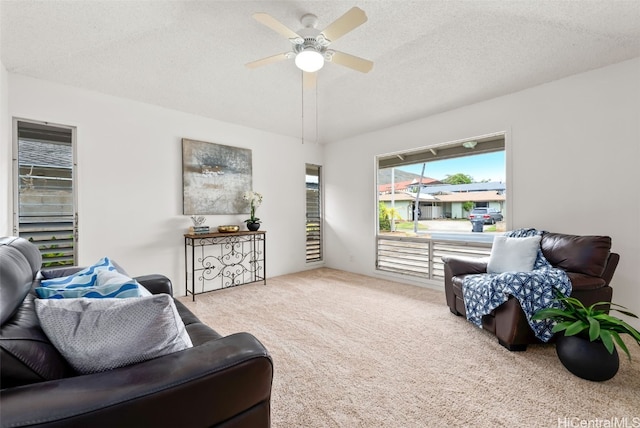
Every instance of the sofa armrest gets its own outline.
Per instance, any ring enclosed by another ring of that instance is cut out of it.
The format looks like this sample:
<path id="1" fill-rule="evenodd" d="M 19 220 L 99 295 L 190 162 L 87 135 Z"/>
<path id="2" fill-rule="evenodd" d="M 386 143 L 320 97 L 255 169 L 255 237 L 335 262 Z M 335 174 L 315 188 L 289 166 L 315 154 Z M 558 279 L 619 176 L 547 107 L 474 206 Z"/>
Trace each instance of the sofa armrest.
<path id="1" fill-rule="evenodd" d="M 610 253 L 607 260 L 604 271 L 601 277 L 605 280 L 605 285 L 610 285 L 611 281 L 620 259 L 620 255 L 617 253 Z"/>
<path id="2" fill-rule="evenodd" d="M 466 274 L 477 274 L 486 273 L 487 271 L 488 258 L 484 257 L 480 258 L 465 257 L 459 256 L 443 256 L 442 260 L 446 268 L 449 272 L 451 276 L 456 276 Z"/>
<path id="3" fill-rule="evenodd" d="M 82 426 L 103 427 L 126 426 L 213 426 L 229 420 L 250 421 L 233 426 L 269 426 L 270 397 L 273 372 L 272 360 L 263 345 L 250 333 L 239 333 L 208 342 L 202 345 L 140 363 L 100 373 L 38 383 L 0 391 L 3 426 Z"/>
<path id="4" fill-rule="evenodd" d="M 444 266 L 444 285 L 446 302 L 452 313 L 459 315 L 461 312 L 458 307 L 458 303 L 454 289 L 453 278 L 458 275 L 486 273 L 488 261 L 488 258 L 477 258 L 457 256 L 444 256 L 442 259 Z"/>
<path id="5" fill-rule="evenodd" d="M 173 294 L 172 284 L 169 278 L 163 275 L 159 274 L 153 274 L 149 275 L 146 275 L 133 278 L 143 286 L 149 291 L 153 294 L 159 294 L 164 293 L 168 294 L 172 296 Z"/>

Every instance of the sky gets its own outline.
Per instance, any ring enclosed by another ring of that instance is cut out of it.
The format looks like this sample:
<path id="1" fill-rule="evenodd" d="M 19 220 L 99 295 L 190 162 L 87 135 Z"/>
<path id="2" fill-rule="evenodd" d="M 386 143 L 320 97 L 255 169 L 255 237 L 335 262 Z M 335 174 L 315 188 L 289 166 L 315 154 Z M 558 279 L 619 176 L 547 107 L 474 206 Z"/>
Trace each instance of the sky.
<path id="1" fill-rule="evenodd" d="M 440 180 L 444 179 L 448 175 L 453 175 L 458 173 L 462 173 L 471 176 L 475 182 L 480 182 L 485 180 L 492 181 L 505 182 L 506 170 L 505 151 L 468 156 L 458 158 L 427 162 L 425 169 L 424 176 Z M 398 167 L 396 169 L 417 174 L 421 173 L 423 163 L 418 164 Z"/>

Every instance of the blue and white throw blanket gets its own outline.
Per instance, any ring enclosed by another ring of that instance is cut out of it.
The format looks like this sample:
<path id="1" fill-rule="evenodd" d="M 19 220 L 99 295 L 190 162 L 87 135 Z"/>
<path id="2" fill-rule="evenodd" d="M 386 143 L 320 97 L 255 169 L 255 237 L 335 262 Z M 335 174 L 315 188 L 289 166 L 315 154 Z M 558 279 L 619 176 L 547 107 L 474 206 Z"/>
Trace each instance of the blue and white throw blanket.
<path id="1" fill-rule="evenodd" d="M 488 314 L 507 300 L 511 294 L 518 300 L 536 337 L 546 343 L 553 336 L 552 329 L 554 322 L 550 320 L 531 320 L 532 316 L 540 309 L 552 307 L 563 307 L 560 303 L 554 300 L 556 296 L 556 290 L 564 295 L 570 295 L 572 289 L 570 281 L 565 271 L 552 267 L 542 253 L 539 248 L 532 272 L 509 272 L 494 274 L 479 274 L 467 275 L 464 279 L 462 287 L 467 319 L 479 327 L 482 327 L 482 316 Z M 519 229 L 504 233 L 508 237 L 528 237 L 542 234 L 544 232 L 532 229 Z"/>

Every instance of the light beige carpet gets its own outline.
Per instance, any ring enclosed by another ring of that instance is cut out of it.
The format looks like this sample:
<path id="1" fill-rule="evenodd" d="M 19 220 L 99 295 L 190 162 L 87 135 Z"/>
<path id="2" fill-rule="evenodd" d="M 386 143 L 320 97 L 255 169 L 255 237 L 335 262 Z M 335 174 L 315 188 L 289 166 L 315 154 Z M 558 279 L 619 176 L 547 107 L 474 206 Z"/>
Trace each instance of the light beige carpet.
<path id="1" fill-rule="evenodd" d="M 189 298 L 180 298 L 200 319 L 223 335 L 246 330 L 260 339 L 271 353 L 274 363 L 272 403 L 273 427 L 434 427 L 455 426 L 478 427 L 548 427 L 599 426 L 640 426 L 640 347 L 626 340 L 634 358 L 631 363 L 622 354 L 620 369 L 614 379 L 599 383 L 583 380 L 572 375 L 559 362 L 553 345 L 533 345 L 525 352 L 511 353 L 499 345 L 493 336 L 449 312 L 443 292 L 329 269 L 318 269 L 269 279 L 267 284 L 249 284 L 196 296 L 196 303 Z M 624 422 L 629 425 L 601 425 Z"/>

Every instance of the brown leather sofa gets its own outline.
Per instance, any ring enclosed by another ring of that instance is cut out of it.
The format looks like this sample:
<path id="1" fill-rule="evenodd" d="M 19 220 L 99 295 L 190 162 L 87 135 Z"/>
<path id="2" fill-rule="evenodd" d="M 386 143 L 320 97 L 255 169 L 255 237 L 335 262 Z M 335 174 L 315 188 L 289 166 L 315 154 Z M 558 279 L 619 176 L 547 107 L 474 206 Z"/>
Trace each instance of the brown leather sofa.
<path id="1" fill-rule="evenodd" d="M 270 427 L 270 401 L 273 372 L 272 360 L 263 345 L 252 334 L 240 333 L 223 337 L 204 324 L 179 301 L 174 301 L 193 344 L 192 348 L 112 370 L 79 376 L 64 360 L 41 329 L 34 308 L 34 290 L 43 274 L 49 277 L 67 276 L 78 270 L 69 268 L 40 272 L 42 258 L 36 246 L 21 238 L 0 237 L 0 370 L 2 376 L 0 386 L 0 423 L 2 427 L 44 426 L 51 427 L 146 427 Z M 135 279 L 153 294 L 162 293 L 172 294 L 172 283 L 163 275 L 147 275 Z"/>
<path id="2" fill-rule="evenodd" d="M 543 254 L 550 264 L 567 272 L 572 285 L 572 295 L 587 306 L 597 302 L 611 302 L 613 290 L 609 284 L 619 261 L 619 254 L 611 252 L 611 238 L 607 236 L 583 236 L 544 232 L 540 243 Z M 517 299 L 510 295 L 508 300 L 482 319 L 482 328 L 496 335 L 500 344 L 512 351 L 525 351 L 528 344 L 541 343 L 535 336 Z M 443 256 L 445 283 L 445 292 L 447 304 L 453 314 L 466 317 L 465 305 L 462 290 L 462 286 L 465 276 L 471 274 L 482 274 L 487 272 L 487 259 L 452 256 Z"/>

